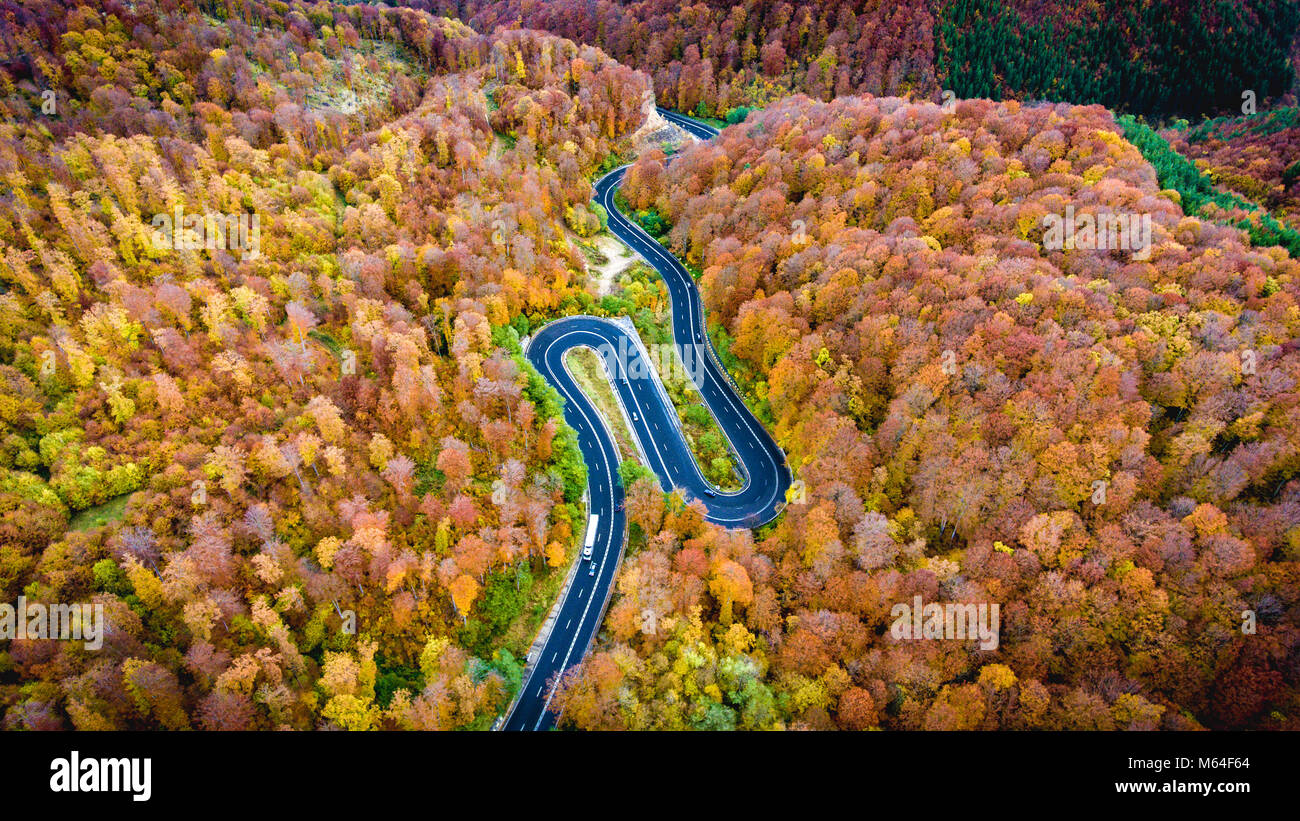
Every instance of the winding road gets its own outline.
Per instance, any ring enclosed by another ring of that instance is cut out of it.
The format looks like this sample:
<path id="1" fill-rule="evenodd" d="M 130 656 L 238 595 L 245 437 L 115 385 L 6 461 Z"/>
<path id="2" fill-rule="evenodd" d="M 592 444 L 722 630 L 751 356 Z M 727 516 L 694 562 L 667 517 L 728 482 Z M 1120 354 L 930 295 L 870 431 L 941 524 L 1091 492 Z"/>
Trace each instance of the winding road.
<path id="1" fill-rule="evenodd" d="M 791 478 L 783 453 L 742 402 L 718 360 L 705 331 L 700 294 L 691 275 L 679 261 L 616 208 L 613 198 L 628 166 L 607 173 L 595 185 L 595 198 L 609 213 L 608 229 L 662 275 L 671 298 L 673 339 L 687 371 L 731 446 L 746 481 L 735 493 L 721 493 L 703 477 L 678 426 L 677 415 L 632 329 L 626 324 L 591 316 L 566 317 L 543 326 L 528 342 L 525 355 L 564 399 L 565 421 L 576 431 L 588 472 L 588 512 L 596 521 L 590 560 L 580 560 L 559 607 L 558 616 L 502 729 L 509 730 L 542 730 L 552 728 L 556 717 L 548 711 L 558 674 L 581 661 L 600 627 L 622 554 L 626 524 L 618 451 L 604 421 L 563 364 L 566 352 L 585 345 L 603 356 L 615 394 L 646 462 L 666 492 L 679 487 L 688 498 L 701 500 L 711 521 L 727 527 L 755 527 L 776 517 L 783 507 Z M 659 113 L 697 138 L 710 139 L 719 132 L 703 124 L 660 108 Z"/>

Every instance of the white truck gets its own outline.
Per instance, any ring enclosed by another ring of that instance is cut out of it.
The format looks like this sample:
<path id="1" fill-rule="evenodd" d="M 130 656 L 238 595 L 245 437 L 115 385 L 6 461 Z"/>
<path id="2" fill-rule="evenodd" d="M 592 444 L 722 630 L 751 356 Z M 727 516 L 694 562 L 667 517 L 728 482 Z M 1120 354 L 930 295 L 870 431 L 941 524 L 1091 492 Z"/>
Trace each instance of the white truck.
<path id="1" fill-rule="evenodd" d="M 598 522 L 599 514 L 594 514 L 590 516 L 585 539 L 585 543 L 582 556 L 584 560 L 591 560 Z"/>

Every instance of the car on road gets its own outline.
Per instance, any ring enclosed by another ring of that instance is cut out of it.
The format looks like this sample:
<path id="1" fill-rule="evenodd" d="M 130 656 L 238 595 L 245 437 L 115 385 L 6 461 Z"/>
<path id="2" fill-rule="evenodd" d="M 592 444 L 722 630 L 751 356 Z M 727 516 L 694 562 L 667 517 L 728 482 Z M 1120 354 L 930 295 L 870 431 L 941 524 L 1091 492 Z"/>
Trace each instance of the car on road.
<path id="1" fill-rule="evenodd" d="M 707 488 L 704 491 L 705 495 L 711 497 L 715 497 L 719 494 L 715 491 L 711 489 Z"/>
<path id="2" fill-rule="evenodd" d="M 702 338 L 702 334 L 700 331 L 696 331 L 695 338 L 697 343 L 702 343 L 703 339 Z"/>
<path id="3" fill-rule="evenodd" d="M 634 410 L 631 414 L 632 421 L 634 422 L 639 421 L 638 417 L 635 411 Z"/>
<path id="4" fill-rule="evenodd" d="M 589 566 L 588 576 L 593 576 L 596 574 L 597 566 L 593 561 Z"/>

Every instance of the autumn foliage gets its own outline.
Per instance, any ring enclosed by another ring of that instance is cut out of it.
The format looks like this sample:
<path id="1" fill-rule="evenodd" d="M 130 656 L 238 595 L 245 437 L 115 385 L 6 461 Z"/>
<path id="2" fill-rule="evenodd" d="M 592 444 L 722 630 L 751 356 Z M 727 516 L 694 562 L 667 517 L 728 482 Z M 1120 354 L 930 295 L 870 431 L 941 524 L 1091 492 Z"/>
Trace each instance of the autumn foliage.
<path id="1" fill-rule="evenodd" d="M 104 649 L 91 653 L 77 643 L 15 640 L 0 653 L 0 704 L 6 728 L 486 728 L 510 701 L 535 624 L 539 585 L 570 558 L 586 472 L 556 395 L 519 355 L 518 339 L 538 323 L 588 304 L 581 259 L 567 241 L 564 216 L 590 201 L 589 177 L 642 121 L 649 80 L 591 48 L 534 31 L 483 36 L 457 22 L 406 9 L 318 4 L 22 4 L 3 30 L 24 57 L 4 63 L 0 163 L 7 193 L 0 205 L 0 512 L 0 594 L 6 600 L 102 602 L 107 623 Z M 177 213 L 257 215 L 259 248 L 159 246 L 153 218 Z M 347 78 L 340 64 L 378 73 L 380 58 L 402 68 L 390 87 L 371 91 L 367 105 L 343 111 L 305 91 Z M 126 500 L 121 517 L 96 528 L 77 523 L 105 502 Z M 54 112 L 42 111 L 46 88 L 56 91 Z"/>
<path id="2" fill-rule="evenodd" d="M 629 545 L 598 641 L 551 702 L 564 727 L 595 729 L 1297 729 L 1300 644 L 1300 265 L 1285 249 L 1192 207 L 1179 192 L 1226 187 L 1296 223 L 1293 113 L 1164 131 L 1192 160 L 1153 167 L 1121 120 L 1100 105 L 937 99 L 955 76 L 969 94 L 1110 101 L 1117 71 L 1097 41 L 1120 24 L 1028 2 L 997 18 L 1019 45 L 1003 66 L 964 15 L 988 3 L 410 1 L 403 7 L 362 3 L 7 0 L 0 8 L 0 602 L 95 602 L 105 609 L 104 647 L 16 638 L 0 648 L 0 725 L 7 729 L 488 729 L 518 691 L 528 646 L 560 587 L 583 529 L 586 470 L 557 395 L 521 355 L 520 340 L 559 315 L 661 310 L 661 292 L 596 301 L 576 239 L 599 231 L 591 180 L 629 157 L 655 103 L 735 122 L 710 143 L 642 152 L 625 176 L 623 199 L 697 273 L 712 337 L 741 394 L 787 455 L 799 488 L 778 520 L 754 531 L 709 525 L 703 507 L 640 477 L 626 489 Z M 1000 605 L 1000 643 L 894 640 L 892 609 L 919 596 L 926 601 Z M 1044 218 L 1065 212 L 1150 214 L 1152 253 L 1047 247 Z M 1105 47 L 1164 78 L 1186 69 L 1180 32 L 1223 33 L 1209 12 L 1186 26 L 1163 24 L 1159 49 L 1127 36 Z M 1226 4 L 1272 37 L 1239 71 L 1285 94 L 1276 59 L 1290 6 Z M 158 242 L 160 216 L 211 239 L 208 217 L 257 219 L 254 244 Z M 1066 89 L 1039 83 L 1063 54 L 1107 62 Z M 1181 112 L 1184 100 L 1143 85 L 1146 110 Z M 1030 48 L 1059 22 L 1075 34 L 1056 52 Z"/>
<path id="3" fill-rule="evenodd" d="M 1297 408 L 1300 266 L 1280 248 L 1252 248 L 1244 232 L 1186 216 L 1104 108 L 965 101 L 948 108 L 893 98 L 843 98 L 827 105 L 798 97 L 779 102 L 670 163 L 645 155 L 628 175 L 627 200 L 664 215 L 673 249 L 701 270 L 704 304 L 754 406 L 764 407 L 808 497 L 754 537 L 706 526 L 681 509 L 627 562 L 607 624 L 609 640 L 566 688 L 564 720 L 577 727 L 936 729 L 1294 727 L 1297 584 L 1300 562 L 1300 417 Z M 899 642 L 890 637 L 891 608 L 920 594 L 927 601 L 1001 603 L 1001 646 L 994 652 L 964 641 Z M 1066 207 L 1152 213 L 1154 248 L 1145 262 L 1124 251 L 1046 250 L 1042 218 Z M 1257 618 L 1253 633 L 1242 632 L 1245 610 Z"/>

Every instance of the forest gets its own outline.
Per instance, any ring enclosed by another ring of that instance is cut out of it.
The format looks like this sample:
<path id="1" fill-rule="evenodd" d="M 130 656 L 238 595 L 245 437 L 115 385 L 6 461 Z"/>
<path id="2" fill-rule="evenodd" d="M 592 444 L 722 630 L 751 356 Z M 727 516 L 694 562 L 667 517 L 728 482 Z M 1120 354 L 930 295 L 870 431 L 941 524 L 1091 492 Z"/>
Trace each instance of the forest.
<path id="1" fill-rule="evenodd" d="M 105 606 L 105 649 L 92 653 L 75 644 L 15 639 L 0 651 L 0 705 L 8 729 L 488 727 L 517 688 L 524 653 L 570 559 L 586 473 L 554 393 L 519 355 L 519 339 L 537 319 L 592 307 L 566 225 L 591 221 L 589 176 L 641 122 L 650 81 L 593 48 L 534 31 L 481 36 L 460 23 L 408 10 L 326 5 L 119 3 L 9 5 L 6 43 L 22 55 L 5 63 L 0 167 L 8 191 L 0 203 L 0 375 L 6 388 L 0 410 L 0 593 L 6 601 L 94 601 Z M 158 247 L 152 214 L 258 214 L 260 248 Z M 335 104 L 350 89 L 361 102 L 351 114 Z M 360 75 L 390 75 L 392 84 L 362 84 Z M 115 520 L 95 513 L 116 502 L 123 509 Z M 45 90 L 54 90 L 53 114 L 42 113 Z"/>
<path id="2" fill-rule="evenodd" d="M 1099 2 L 1068 9 L 1036 0 L 672 3 L 662 0 L 413 0 L 390 4 L 288 0 L 0 0 L 0 602 L 94 602 L 106 618 L 103 648 L 26 638 L 0 640 L 0 726 L 7 730 L 490 730 L 519 694 L 532 644 L 581 550 L 587 470 L 560 396 L 525 359 L 520 343 L 553 318 L 628 315 L 647 344 L 670 340 L 664 283 L 635 265 L 599 291 L 588 245 L 610 216 L 591 202 L 594 179 L 629 162 L 619 201 L 698 277 L 710 338 L 745 402 L 783 450 L 800 489 L 777 520 L 754 529 L 720 527 L 637 465 L 625 462 L 627 547 L 601 631 L 586 659 L 559 678 L 552 711 L 567 730 L 1300 729 L 1300 126 L 1296 104 L 1299 6 L 1287 0 Z M 894 640 L 892 608 L 913 600 L 1001 604 L 1000 643 Z M 1050 246 L 1043 221 L 1070 208 L 1083 214 L 1150 214 L 1151 254 Z M 669 385 L 705 470 L 721 486 L 737 477 L 707 411 L 677 381 Z M 664 142 L 658 104 L 722 126 L 715 140 Z"/>
<path id="3" fill-rule="evenodd" d="M 1297 263 L 1282 247 L 1254 248 L 1242 231 L 1187 215 L 1110 113 L 1101 107 L 965 100 L 952 108 L 891 98 L 850 98 L 822 104 L 796 95 L 771 106 L 665 166 L 661 155 L 643 154 L 628 174 L 627 201 L 663 215 L 672 249 L 701 268 L 705 307 L 753 379 L 747 391 L 770 406 L 776 436 L 809 497 L 764 531 L 735 533 L 702 525 L 697 512 L 664 510 L 634 484 L 628 508 L 643 531 L 659 534 L 627 562 L 607 624 L 611 641 L 564 684 L 564 720 L 581 728 L 1165 729 L 1294 727 L 1300 532 Z M 1002 603 L 1002 646 L 988 659 L 963 642 L 890 642 L 890 605 L 913 598 Z M 1152 257 L 1044 249 L 1041 217 L 1069 201 L 1081 208 L 1123 207 L 1154 214 Z M 1241 634 L 1244 610 L 1260 614 L 1258 634 Z"/>
<path id="4" fill-rule="evenodd" d="M 1295 34 L 1300 24 L 1300 7 L 1289 0 L 1159 0 L 1138 4 L 1117 0 L 1068 5 L 1031 0 L 809 0 L 745 0 L 739 3 L 704 0 L 689 4 L 668 0 L 405 0 L 404 5 L 457 17 L 484 31 L 511 24 L 544 29 L 577 41 L 599 45 L 618 61 L 650 73 L 661 105 L 720 119 L 728 112 L 798 91 L 822 101 L 850 94 L 914 96 L 940 101 L 941 90 L 952 90 L 958 98 L 987 97 L 1098 103 L 1130 113 L 1156 117 L 1218 115 L 1238 110 L 1243 90 L 1251 89 L 1260 101 L 1295 93 Z"/>

